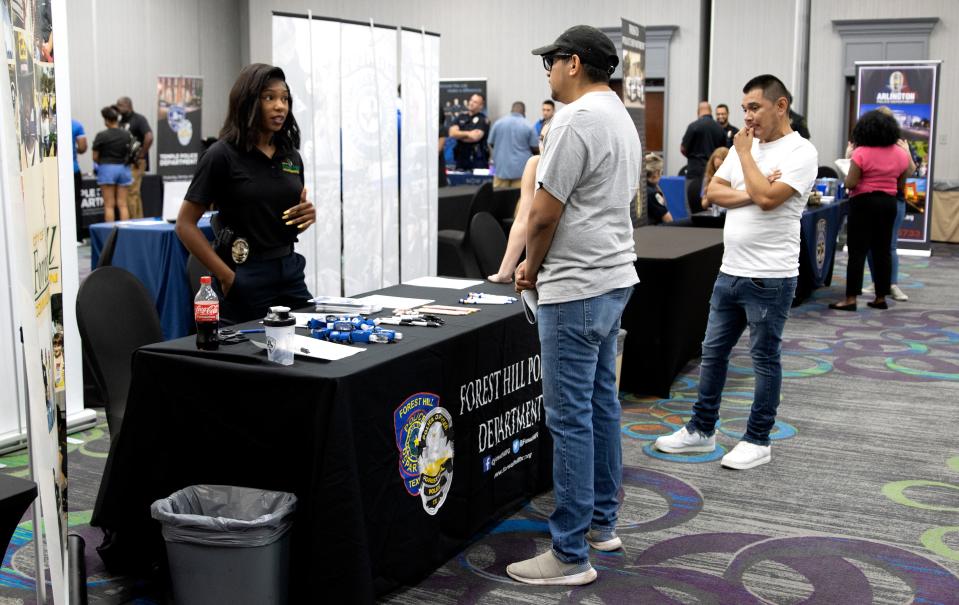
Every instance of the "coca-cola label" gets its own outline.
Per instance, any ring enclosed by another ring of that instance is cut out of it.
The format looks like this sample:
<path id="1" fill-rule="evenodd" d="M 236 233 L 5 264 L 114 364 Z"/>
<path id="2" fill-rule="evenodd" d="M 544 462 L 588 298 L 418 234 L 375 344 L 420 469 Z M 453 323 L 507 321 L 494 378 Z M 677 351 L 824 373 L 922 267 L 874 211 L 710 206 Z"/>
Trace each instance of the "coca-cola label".
<path id="1" fill-rule="evenodd" d="M 206 322 L 218 322 L 219 314 L 219 303 L 215 301 L 211 301 L 207 302 L 195 302 L 194 309 L 195 320 L 197 323 Z"/>

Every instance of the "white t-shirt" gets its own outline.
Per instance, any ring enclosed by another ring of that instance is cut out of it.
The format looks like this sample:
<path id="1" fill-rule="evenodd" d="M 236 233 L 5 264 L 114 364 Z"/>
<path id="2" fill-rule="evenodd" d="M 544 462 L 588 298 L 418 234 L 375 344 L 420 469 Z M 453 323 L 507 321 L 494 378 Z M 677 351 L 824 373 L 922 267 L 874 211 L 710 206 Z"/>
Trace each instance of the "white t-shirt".
<path id="1" fill-rule="evenodd" d="M 724 253 L 721 271 L 732 276 L 781 278 L 797 276 L 799 271 L 800 223 L 807 195 L 815 182 L 818 169 L 818 154 L 814 146 L 795 131 L 770 143 L 754 141 L 751 153 L 762 174 L 767 176 L 777 170 L 783 173 L 779 181 L 791 187 L 794 191 L 792 196 L 776 208 L 765 212 L 756 203 L 728 210 L 724 230 Z M 735 148 L 733 147 L 715 176 L 728 181 L 734 190 L 746 191 L 743 169 Z"/>
<path id="2" fill-rule="evenodd" d="M 540 304 L 554 304 L 594 297 L 638 282 L 630 208 L 640 184 L 642 149 L 637 131 L 620 98 L 611 91 L 587 93 L 555 114 L 536 173 L 537 188 L 542 187 L 566 206 L 538 275 L 537 286 Z"/>

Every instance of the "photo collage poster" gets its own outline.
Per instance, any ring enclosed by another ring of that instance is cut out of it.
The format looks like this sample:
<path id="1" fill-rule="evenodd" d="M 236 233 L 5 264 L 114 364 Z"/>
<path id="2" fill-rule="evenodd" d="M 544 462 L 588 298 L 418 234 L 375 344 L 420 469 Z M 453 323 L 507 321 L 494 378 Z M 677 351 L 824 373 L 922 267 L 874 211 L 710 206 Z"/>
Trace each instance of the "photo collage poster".
<path id="1" fill-rule="evenodd" d="M 30 414 L 31 454 L 35 480 L 38 484 L 43 512 L 48 563 L 55 602 L 60 603 L 65 598 L 64 577 L 66 530 L 66 387 L 63 336 L 63 312 L 60 246 L 55 71 L 52 0 L 0 0 L 0 8 L 12 106 L 12 124 L 5 120 L 2 126 L 3 137 L 16 140 L 16 166 L 10 151 L 2 157 L 4 178 L 12 174 L 19 175 L 19 184 L 7 183 L 6 201 L 14 206 L 7 215 L 23 221 L 24 225 L 8 225 L 8 230 L 23 229 L 17 239 L 25 249 L 14 255 L 18 259 L 27 259 L 27 265 L 14 267 L 15 280 L 33 294 L 29 309 L 18 309 L 19 322 L 24 330 L 24 346 Z"/>
<path id="2" fill-rule="evenodd" d="M 915 172 L 907 178 L 903 193 L 906 204 L 906 213 L 898 234 L 900 247 L 928 249 L 930 232 L 929 219 L 931 208 L 935 121 L 938 97 L 939 62 L 920 63 L 857 64 L 858 116 L 883 107 L 890 109 L 900 126 L 902 138 L 908 143 L 910 153 L 916 166 Z"/>
<path id="3" fill-rule="evenodd" d="M 646 31 L 643 26 L 622 18 L 622 89 L 623 100 L 629 114 L 635 125 L 640 138 L 643 152 L 647 150 L 645 127 L 645 64 L 646 50 L 645 45 Z M 647 224 L 645 177 L 631 205 L 631 215 L 634 227 Z"/>

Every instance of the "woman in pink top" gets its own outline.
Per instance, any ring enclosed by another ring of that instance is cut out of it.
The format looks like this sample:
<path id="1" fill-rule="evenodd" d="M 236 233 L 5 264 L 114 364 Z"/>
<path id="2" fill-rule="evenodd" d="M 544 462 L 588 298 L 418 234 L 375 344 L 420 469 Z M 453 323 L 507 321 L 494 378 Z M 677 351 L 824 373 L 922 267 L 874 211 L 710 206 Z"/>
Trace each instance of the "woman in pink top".
<path id="1" fill-rule="evenodd" d="M 874 263 L 875 300 L 868 303 L 871 308 L 888 309 L 885 298 L 890 292 L 891 262 L 890 248 L 893 225 L 896 218 L 896 193 L 903 185 L 908 172 L 909 159 L 905 151 L 896 144 L 901 134 L 896 118 L 875 109 L 865 114 L 859 119 L 852 133 L 852 141 L 855 146 L 845 184 L 851 195 L 848 220 L 848 257 L 846 296 L 844 302 L 829 304 L 832 309 L 853 311 L 857 309 L 856 299 L 862 292 L 863 272 L 867 253 L 871 252 Z"/>

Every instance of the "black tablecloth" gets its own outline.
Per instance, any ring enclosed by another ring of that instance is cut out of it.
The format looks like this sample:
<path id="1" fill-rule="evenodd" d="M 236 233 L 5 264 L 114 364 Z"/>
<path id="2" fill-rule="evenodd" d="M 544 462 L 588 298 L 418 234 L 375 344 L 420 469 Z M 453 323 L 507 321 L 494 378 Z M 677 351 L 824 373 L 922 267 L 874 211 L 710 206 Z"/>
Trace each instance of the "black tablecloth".
<path id="1" fill-rule="evenodd" d="M 249 343 L 221 347 L 217 352 L 198 352 L 191 338 L 145 346 L 134 355 L 132 383 L 122 429 L 112 449 L 91 524 L 116 531 L 116 556 L 129 565 L 139 559 L 141 565 L 160 554 L 160 528 L 149 518 L 149 503 L 193 483 L 227 484 L 293 492 L 299 499 L 293 533 L 292 602 L 366 602 L 399 584 L 419 581 L 461 549 L 479 529 L 551 485 L 551 443 L 545 426 L 540 383 L 534 380 L 539 348 L 537 335 L 517 304 L 485 307 L 473 316 L 449 317 L 444 328 L 406 328 L 402 343 L 368 346 L 366 351 L 343 361 L 327 362 L 298 358 L 292 367 L 275 366 Z M 401 475 L 400 443 L 411 444 L 416 437 L 403 430 L 418 396 L 446 409 L 452 419 L 453 475 L 447 499 L 433 516 L 415 492 L 417 477 Z M 383 294 L 435 299 L 440 304 L 454 304 L 465 292 L 400 286 L 384 289 Z M 510 287 L 487 284 L 478 289 L 491 293 L 510 293 Z M 478 389 L 482 405 L 469 405 Z"/>
<path id="2" fill-rule="evenodd" d="M 628 332 L 625 344 L 621 378 L 621 389 L 632 393 L 667 397 L 674 378 L 689 360 L 699 355 L 707 322 L 711 292 L 722 261 L 723 247 L 723 231 L 712 229 L 648 226 L 634 231 L 637 257 L 636 266 L 640 280 L 623 314 L 622 327 Z"/>
<path id="3" fill-rule="evenodd" d="M 797 306 L 810 296 L 814 289 L 831 285 L 838 234 L 848 210 L 848 203 L 844 200 L 818 206 L 807 206 L 801 220 L 801 230 L 800 263 L 796 294 L 792 306 Z"/>
<path id="4" fill-rule="evenodd" d="M 0 473 L 0 553 L 6 552 L 10 540 L 23 515 L 37 496 L 37 485 L 32 481 L 18 478 Z"/>

